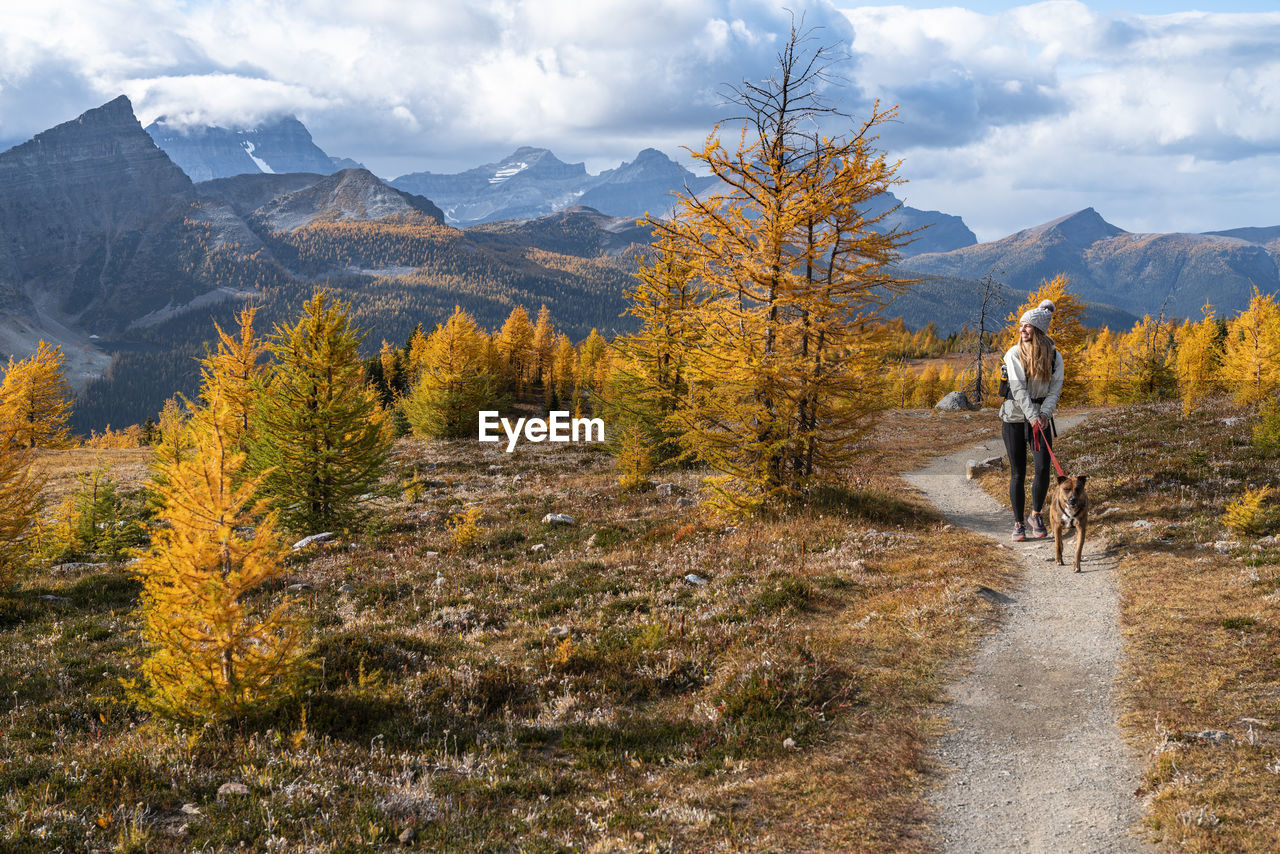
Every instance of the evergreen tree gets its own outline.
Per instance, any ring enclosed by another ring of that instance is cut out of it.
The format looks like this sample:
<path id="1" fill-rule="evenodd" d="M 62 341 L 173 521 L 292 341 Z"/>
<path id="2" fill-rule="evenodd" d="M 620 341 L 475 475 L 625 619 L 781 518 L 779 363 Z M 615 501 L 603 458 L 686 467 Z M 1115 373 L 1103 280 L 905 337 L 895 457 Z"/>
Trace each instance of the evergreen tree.
<path id="1" fill-rule="evenodd" d="M 10 441 L 27 448 L 40 447 L 53 448 L 64 447 L 69 444 L 69 434 L 66 423 L 71 413 L 70 388 L 63 374 L 64 357 L 60 347 L 51 347 L 41 339 L 34 355 L 22 361 L 10 358 L 0 389 L 0 424 Z"/>
<path id="2" fill-rule="evenodd" d="M 424 348 L 418 380 L 403 404 L 404 412 L 415 435 L 444 439 L 460 438 L 477 435 L 479 410 L 499 408 L 497 378 L 489 372 L 486 356 L 487 338 L 467 313 L 456 307 L 453 315 L 429 337 Z"/>
<path id="3" fill-rule="evenodd" d="M 249 511 L 256 480 L 238 483 L 244 458 L 231 441 L 238 415 L 220 396 L 222 385 L 216 377 L 207 389 L 205 408 L 198 412 L 185 430 L 188 451 L 159 461 L 156 487 L 162 511 L 151 531 L 152 547 L 135 570 L 143 583 L 140 611 L 143 638 L 149 652 L 140 669 L 140 681 L 131 684 L 131 694 L 143 706 L 175 720 L 194 722 L 240 716 L 261 704 L 288 694 L 295 686 L 301 660 L 303 630 L 286 601 L 259 615 L 246 603 L 246 596 L 285 571 L 273 512 L 260 519 Z"/>
<path id="4" fill-rule="evenodd" d="M 261 475 L 261 493 L 280 514 L 283 524 L 291 530 L 313 530 L 353 524 L 358 516 L 358 497 L 372 490 L 385 470 L 391 439 L 387 416 L 378 404 L 375 392 L 363 385 L 358 346 L 363 336 L 351 328 L 347 306 L 321 291 L 304 305 L 302 315 L 293 326 L 277 325 L 268 345 L 276 361 L 256 415 L 254 441 L 250 453 L 251 470 Z"/>

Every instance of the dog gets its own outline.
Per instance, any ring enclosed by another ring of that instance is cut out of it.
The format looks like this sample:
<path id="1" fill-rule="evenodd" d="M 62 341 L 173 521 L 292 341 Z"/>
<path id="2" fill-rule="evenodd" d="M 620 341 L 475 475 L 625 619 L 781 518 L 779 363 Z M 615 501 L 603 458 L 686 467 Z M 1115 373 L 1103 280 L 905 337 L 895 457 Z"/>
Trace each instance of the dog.
<path id="1" fill-rule="evenodd" d="M 1088 504 L 1085 488 L 1086 476 L 1081 475 L 1072 477 L 1058 477 L 1051 504 L 1050 527 L 1054 537 L 1056 560 L 1059 565 L 1064 565 L 1063 556 L 1063 538 L 1070 529 L 1075 528 L 1075 549 L 1074 566 L 1075 572 L 1081 572 L 1081 556 L 1088 525 Z"/>

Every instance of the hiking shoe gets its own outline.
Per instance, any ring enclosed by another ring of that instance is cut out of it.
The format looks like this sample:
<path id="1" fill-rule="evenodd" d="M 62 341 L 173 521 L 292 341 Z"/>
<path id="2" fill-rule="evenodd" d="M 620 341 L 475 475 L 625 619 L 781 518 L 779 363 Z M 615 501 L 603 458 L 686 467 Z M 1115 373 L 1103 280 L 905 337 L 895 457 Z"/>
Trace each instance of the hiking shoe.
<path id="1" fill-rule="evenodd" d="M 1048 537 L 1048 532 L 1042 520 L 1041 514 L 1037 513 L 1032 513 L 1029 519 L 1032 535 L 1036 539 Z"/>
<path id="2" fill-rule="evenodd" d="M 1027 539 L 1023 522 L 1016 522 L 1015 521 L 1011 540 L 1015 542 L 1023 542 Z"/>

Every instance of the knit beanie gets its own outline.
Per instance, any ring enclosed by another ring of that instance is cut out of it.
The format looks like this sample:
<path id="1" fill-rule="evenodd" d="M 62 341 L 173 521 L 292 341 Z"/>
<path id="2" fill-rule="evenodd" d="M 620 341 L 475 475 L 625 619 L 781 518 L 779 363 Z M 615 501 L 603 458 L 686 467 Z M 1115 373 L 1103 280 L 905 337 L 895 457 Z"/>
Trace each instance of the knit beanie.
<path id="1" fill-rule="evenodd" d="M 1055 305 L 1051 300 L 1045 299 L 1036 308 L 1029 310 L 1023 314 L 1020 320 L 1020 325 L 1029 324 L 1047 334 L 1055 309 Z"/>

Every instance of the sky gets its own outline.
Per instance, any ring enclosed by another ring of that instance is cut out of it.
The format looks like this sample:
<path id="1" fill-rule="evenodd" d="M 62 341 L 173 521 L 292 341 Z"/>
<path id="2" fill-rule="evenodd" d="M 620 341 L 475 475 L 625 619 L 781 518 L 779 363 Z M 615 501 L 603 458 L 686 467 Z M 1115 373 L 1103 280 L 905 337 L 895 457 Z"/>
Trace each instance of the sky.
<path id="1" fill-rule="evenodd" d="M 542 146 L 597 173 L 654 146 L 687 165 L 716 123 L 734 114 L 724 101 L 725 86 L 767 78 L 795 15 L 849 55 L 826 96 L 854 116 L 865 115 L 875 100 L 899 107 L 896 121 L 880 126 L 879 145 L 900 163 L 898 195 L 912 206 L 959 215 L 985 241 L 1091 206 L 1120 228 L 1136 232 L 1203 231 L 1280 223 L 1280 0 L 1201 3 L 1154 0 L 868 4 L 837 0 L 365 0 L 0 0 L 0 148 L 14 144 L 124 93 L 144 125 L 163 115 L 171 122 L 249 127 L 281 112 L 298 115 L 327 154 L 359 160 L 385 179 L 413 171 L 454 172 L 500 159 L 522 145 Z"/>

